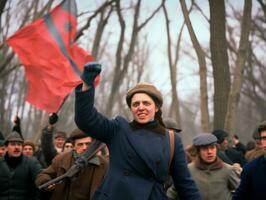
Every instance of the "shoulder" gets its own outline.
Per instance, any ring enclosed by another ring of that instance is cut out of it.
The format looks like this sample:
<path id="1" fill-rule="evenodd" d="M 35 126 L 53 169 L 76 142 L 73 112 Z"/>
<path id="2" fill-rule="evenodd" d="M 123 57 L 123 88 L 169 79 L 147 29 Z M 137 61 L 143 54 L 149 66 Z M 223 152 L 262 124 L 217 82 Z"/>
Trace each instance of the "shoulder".
<path id="1" fill-rule="evenodd" d="M 99 159 L 101 164 L 107 165 L 109 163 L 108 159 L 101 155 L 97 155 L 97 156 Z"/>
<path id="2" fill-rule="evenodd" d="M 264 155 L 263 155 L 261 156 L 260 156 L 256 158 L 244 166 L 244 168 L 253 168 L 261 164 L 262 163 L 266 163 L 266 161 Z"/>
<path id="3" fill-rule="evenodd" d="M 123 125 L 129 125 L 128 119 L 127 121 L 124 117 L 123 117 L 119 115 L 115 117 L 114 120 L 115 121 L 120 124 Z"/>
<path id="4" fill-rule="evenodd" d="M 195 164 L 196 163 L 192 162 L 188 164 L 188 167 L 190 170 L 195 168 Z"/>
<path id="5" fill-rule="evenodd" d="M 56 162 L 60 162 L 64 160 L 68 160 L 72 158 L 73 152 L 71 151 L 67 152 L 64 152 L 57 154 L 54 158 L 52 162 L 54 163 L 54 162 L 58 163 Z"/>

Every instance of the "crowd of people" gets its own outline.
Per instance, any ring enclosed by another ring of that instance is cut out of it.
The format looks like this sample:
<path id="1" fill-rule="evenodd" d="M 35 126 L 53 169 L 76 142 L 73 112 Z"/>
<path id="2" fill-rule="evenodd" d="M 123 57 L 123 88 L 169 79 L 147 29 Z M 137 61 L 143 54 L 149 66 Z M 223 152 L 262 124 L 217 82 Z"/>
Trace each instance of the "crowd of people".
<path id="1" fill-rule="evenodd" d="M 47 121 L 47 126 L 43 128 L 40 145 L 36 146 L 31 140 L 24 138 L 20 128 L 20 119 L 16 116 L 14 129 L 5 137 L 0 133 L 0 199 L 41 200 L 90 200 L 205 200 L 251 200 L 266 199 L 266 194 L 263 189 L 266 182 L 266 121 L 260 123 L 252 135 L 254 141 L 244 145 L 237 134 L 232 135 L 232 141 L 229 143 L 229 134 L 224 130 L 214 130 L 210 133 L 198 133 L 187 147 L 183 147 L 181 130 L 173 119 L 162 117 L 163 95 L 154 85 L 147 83 L 139 83 L 128 91 L 126 95 L 126 102 L 132 115 L 132 120 L 130 121 L 121 116 L 110 119 L 98 112 L 94 104 L 94 98 L 95 92 L 94 81 L 101 71 L 101 64 L 92 62 L 85 65 L 81 78 L 84 82 L 76 87 L 75 116 L 76 128 L 69 133 L 59 130 L 56 124 L 59 119 L 56 113 L 51 114 Z M 96 141 L 106 144 L 96 150 Z M 56 180 L 65 175 L 64 179 Z"/>

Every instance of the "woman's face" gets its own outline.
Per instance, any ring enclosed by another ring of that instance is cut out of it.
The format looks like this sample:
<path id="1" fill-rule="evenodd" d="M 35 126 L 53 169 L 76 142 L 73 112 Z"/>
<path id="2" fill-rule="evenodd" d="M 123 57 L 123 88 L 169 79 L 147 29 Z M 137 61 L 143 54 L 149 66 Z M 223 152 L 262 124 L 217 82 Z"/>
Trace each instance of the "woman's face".
<path id="1" fill-rule="evenodd" d="M 138 122 L 139 123 L 144 124 L 150 121 L 154 120 L 155 114 L 158 110 L 158 108 L 152 98 L 148 95 L 144 93 L 138 93 L 134 94 L 131 100 L 131 110 L 134 120 Z"/>

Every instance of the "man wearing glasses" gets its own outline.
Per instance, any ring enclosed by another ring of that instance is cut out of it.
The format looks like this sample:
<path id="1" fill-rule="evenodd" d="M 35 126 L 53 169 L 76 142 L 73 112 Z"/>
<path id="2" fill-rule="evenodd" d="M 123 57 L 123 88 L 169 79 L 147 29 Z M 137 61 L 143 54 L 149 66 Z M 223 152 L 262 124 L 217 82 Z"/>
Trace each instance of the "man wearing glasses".
<path id="1" fill-rule="evenodd" d="M 241 176 L 241 180 L 240 184 L 235 193 L 232 200 L 253 200 L 266 199 L 265 184 L 266 186 L 266 121 L 263 121 L 259 126 L 258 128 L 259 138 L 261 142 L 262 147 L 264 150 L 264 154 L 244 166 Z"/>

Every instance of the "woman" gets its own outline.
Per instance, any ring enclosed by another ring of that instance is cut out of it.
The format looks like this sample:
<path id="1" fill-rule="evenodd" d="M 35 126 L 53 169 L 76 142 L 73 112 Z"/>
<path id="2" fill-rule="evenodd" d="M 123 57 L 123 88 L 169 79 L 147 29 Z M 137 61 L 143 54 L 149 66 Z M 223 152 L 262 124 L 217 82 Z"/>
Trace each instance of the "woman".
<path id="1" fill-rule="evenodd" d="M 110 153 L 110 164 L 109 169 L 102 184 L 95 193 L 93 200 L 167 200 L 164 188 L 164 183 L 167 178 L 170 158 L 169 137 L 168 133 L 164 127 L 161 117 L 161 108 L 163 101 L 161 93 L 152 84 L 139 84 L 127 92 L 126 100 L 134 119 L 130 124 L 125 118 L 119 116 L 111 120 L 99 113 L 94 106 L 94 82 L 95 78 L 101 71 L 101 65 L 96 63 L 87 63 L 81 77 L 84 83 L 76 88 L 75 120 L 78 127 L 86 133 L 95 138 L 103 142 L 108 146 Z M 179 136 L 175 135 L 175 146 L 173 159 L 171 163 L 170 172 L 173 178 L 174 184 L 178 191 L 181 199 L 188 200 L 196 200 L 200 199 L 198 191 L 187 168 L 184 150 Z"/>

